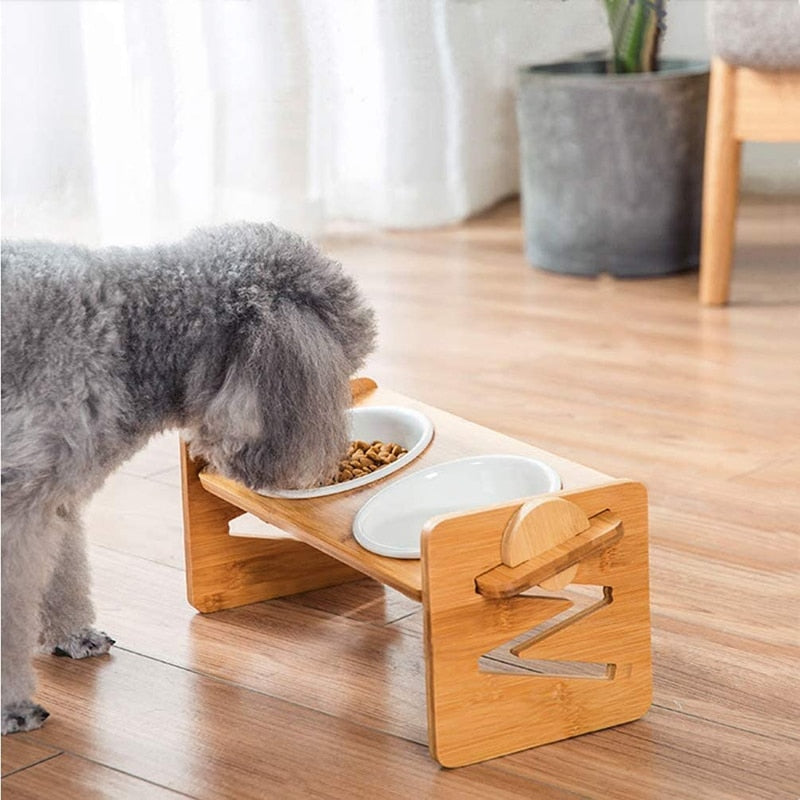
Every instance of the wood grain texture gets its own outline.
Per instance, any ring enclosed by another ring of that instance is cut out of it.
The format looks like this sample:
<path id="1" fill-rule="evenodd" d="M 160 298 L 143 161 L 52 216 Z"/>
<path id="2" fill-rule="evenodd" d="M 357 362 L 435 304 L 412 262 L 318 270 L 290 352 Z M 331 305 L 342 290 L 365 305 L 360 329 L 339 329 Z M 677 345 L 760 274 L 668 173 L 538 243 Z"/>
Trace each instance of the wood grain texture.
<path id="1" fill-rule="evenodd" d="M 578 571 L 578 564 L 583 559 L 607 549 L 617 543 L 622 536 L 622 524 L 620 519 L 607 512 L 601 512 L 590 520 L 586 519 L 587 529 L 559 539 L 557 544 L 551 544 L 553 537 L 546 543 L 547 549 L 542 546 L 536 548 L 528 561 L 519 563 L 517 567 L 508 567 L 505 562 L 475 578 L 476 590 L 484 597 L 498 599 L 512 597 L 538 585 L 546 589 L 558 590 L 572 582 Z M 503 539 L 503 544 L 509 531 L 507 526 Z"/>
<path id="2" fill-rule="evenodd" d="M 531 790 L 554 800 L 569 798 L 569 792 L 481 765 L 468 772 L 443 772 L 429 757 L 426 747 L 254 691 L 244 697 L 236 685 L 119 650 L 107 658 L 79 662 L 66 659 L 45 659 L 40 666 L 47 679 L 40 698 L 54 711 L 54 723 L 26 736 L 46 746 L 61 740 L 69 753 L 189 796 L 206 800 L 260 800 L 274 797 L 283 800 L 339 800 L 346 797 L 408 798 L 413 797 L 483 799 L 487 790 L 502 800 L 515 800 Z"/>
<path id="3" fill-rule="evenodd" d="M 519 505 L 466 514 L 453 514 L 428 523 L 423 533 L 422 554 L 429 735 L 431 752 L 445 766 L 457 766 L 637 719 L 650 707 L 652 693 L 646 493 L 641 485 L 623 482 L 562 495 L 591 518 L 607 509 L 622 521 L 624 534 L 613 548 L 580 561 L 575 583 L 610 587 L 614 599 L 592 614 L 550 630 L 524 653 L 538 659 L 608 664 L 605 679 L 568 678 L 558 675 L 505 675 L 482 672 L 477 664 L 480 656 L 512 640 L 557 614 L 552 600 L 521 596 L 500 601 L 488 600 L 475 591 L 474 579 L 497 563 L 505 524 Z"/>
<path id="4" fill-rule="evenodd" d="M 53 757 L 59 754 L 59 750 L 37 745 L 22 737 L 4 737 L 0 746 L 2 753 L 2 776 L 4 777 L 19 770 Z"/>
<path id="5" fill-rule="evenodd" d="M 17 773 L 2 782 L 3 796 L 6 800 L 42 800 L 49 797 L 70 798 L 85 800 L 170 800 L 178 800 L 185 795 L 68 754 L 62 754 Z"/>
<path id="6" fill-rule="evenodd" d="M 562 499 L 530 501 L 520 508 L 508 524 L 501 540 L 501 558 L 505 566 L 514 567 L 562 543 L 588 528 L 590 524 L 580 508 Z M 572 566 L 562 572 L 550 576 L 545 588 L 561 588 L 573 581 L 578 567 Z"/>
<path id="7" fill-rule="evenodd" d="M 53 750 L 71 750 L 80 736 L 80 756 L 158 784 L 167 772 L 158 751 L 178 778 L 169 788 L 200 798 L 287 796 L 283 788 L 310 796 L 329 779 L 343 797 L 482 797 L 659 800 L 670 798 L 796 800 L 800 793 L 796 762 L 800 705 L 796 684 L 800 507 L 800 433 L 797 343 L 800 339 L 800 201 L 749 196 L 740 203 L 729 307 L 698 308 L 696 273 L 642 281 L 573 278 L 531 270 L 524 262 L 518 206 L 510 202 L 467 225 L 422 232 L 341 231 L 324 245 L 357 278 L 378 315 L 381 345 L 364 370 L 397 391 L 611 475 L 634 478 L 647 484 L 649 500 L 654 705 L 643 719 L 453 771 L 440 770 L 427 754 L 421 606 L 369 579 L 213 614 L 197 615 L 184 598 L 183 562 L 176 444 L 163 445 L 122 467 L 97 498 L 105 513 L 90 515 L 89 536 L 99 625 L 118 640 L 110 658 L 77 662 L 39 659 L 40 696 L 52 713 L 42 733 Z M 108 666 L 133 653 L 142 657 L 112 679 Z M 206 686 L 223 687 L 220 702 L 208 703 Z M 285 710 L 265 732 L 273 701 Z M 45 797 L 58 797 L 61 784 L 56 773 Z M 1 742 L 32 742 L 37 734 L 18 734 Z M 360 773 L 375 768 L 378 781 Z"/>
<path id="8" fill-rule="evenodd" d="M 339 595 L 347 608 L 335 614 L 313 607 L 315 593 L 198 616 L 183 600 L 183 572 L 163 567 L 153 568 L 146 563 L 99 547 L 92 552 L 98 591 L 98 625 L 114 632 L 118 647 L 252 691 L 263 693 L 292 704 L 311 707 L 321 713 L 423 744 L 427 741 L 426 730 L 424 664 L 421 634 L 383 624 L 377 609 L 385 590 L 370 581 L 371 593 L 360 582 Z M 359 620 L 349 616 L 361 610 L 360 597 L 372 596 L 375 617 Z M 399 594 L 394 603 L 419 609 L 419 605 Z M 319 590 L 330 595 L 334 588 Z"/>
<path id="9" fill-rule="evenodd" d="M 613 728 L 596 735 L 565 740 L 546 747 L 517 753 L 502 760 L 503 768 L 516 775 L 536 778 L 560 774 L 559 785 L 582 796 L 612 800 L 695 798 L 706 800 L 777 800 L 789 800 L 797 796 L 796 751 L 792 744 L 661 709 L 654 709 L 642 721 Z"/>

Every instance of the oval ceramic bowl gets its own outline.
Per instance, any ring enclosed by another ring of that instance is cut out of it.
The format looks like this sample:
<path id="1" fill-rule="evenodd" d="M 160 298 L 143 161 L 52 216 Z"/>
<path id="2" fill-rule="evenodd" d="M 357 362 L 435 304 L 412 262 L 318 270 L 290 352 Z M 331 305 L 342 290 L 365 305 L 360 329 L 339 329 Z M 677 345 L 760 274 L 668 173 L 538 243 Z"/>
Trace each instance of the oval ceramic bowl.
<path id="1" fill-rule="evenodd" d="M 270 497 L 304 499 L 336 494 L 364 486 L 395 472 L 416 458 L 425 448 L 432 439 L 434 428 L 430 419 L 416 410 L 400 406 L 364 406 L 348 410 L 350 440 L 393 442 L 402 446 L 409 451 L 390 464 L 367 475 L 343 482 L 305 490 L 290 490 L 262 489 L 257 493 Z"/>
<path id="2" fill-rule="evenodd" d="M 560 476 L 552 467 L 535 459 L 513 455 L 486 455 L 455 460 L 426 468 L 393 482 L 368 500 L 357 513 L 353 523 L 353 536 L 363 547 L 379 555 L 407 559 L 420 558 L 420 534 L 427 520 L 436 515 L 505 503 L 517 499 L 559 490 L 561 486 Z"/>

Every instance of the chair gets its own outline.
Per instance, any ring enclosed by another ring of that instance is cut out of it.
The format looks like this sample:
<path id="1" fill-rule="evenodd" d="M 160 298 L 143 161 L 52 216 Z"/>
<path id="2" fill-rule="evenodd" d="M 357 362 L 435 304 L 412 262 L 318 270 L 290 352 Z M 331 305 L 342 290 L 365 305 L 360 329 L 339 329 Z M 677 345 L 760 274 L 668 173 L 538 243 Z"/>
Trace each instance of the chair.
<path id="1" fill-rule="evenodd" d="M 775 142 L 800 140 L 800 3 L 796 0 L 711 0 L 709 7 L 709 28 L 712 54 L 705 162 L 699 295 L 702 305 L 725 305 L 729 298 L 738 193 L 741 141 L 764 141 Z"/>

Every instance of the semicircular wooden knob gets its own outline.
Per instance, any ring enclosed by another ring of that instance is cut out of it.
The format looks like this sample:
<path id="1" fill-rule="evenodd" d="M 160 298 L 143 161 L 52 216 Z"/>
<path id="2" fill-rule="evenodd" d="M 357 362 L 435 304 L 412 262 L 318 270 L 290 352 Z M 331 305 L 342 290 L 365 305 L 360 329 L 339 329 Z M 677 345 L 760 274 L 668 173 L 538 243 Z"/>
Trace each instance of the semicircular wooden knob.
<path id="1" fill-rule="evenodd" d="M 501 559 L 506 566 L 514 567 L 558 545 L 589 528 L 590 524 L 589 518 L 579 506 L 562 498 L 542 498 L 529 501 L 522 505 L 512 517 L 505 528 L 501 542 Z M 578 571 L 577 563 L 538 584 L 547 590 L 558 590 L 571 583 Z"/>

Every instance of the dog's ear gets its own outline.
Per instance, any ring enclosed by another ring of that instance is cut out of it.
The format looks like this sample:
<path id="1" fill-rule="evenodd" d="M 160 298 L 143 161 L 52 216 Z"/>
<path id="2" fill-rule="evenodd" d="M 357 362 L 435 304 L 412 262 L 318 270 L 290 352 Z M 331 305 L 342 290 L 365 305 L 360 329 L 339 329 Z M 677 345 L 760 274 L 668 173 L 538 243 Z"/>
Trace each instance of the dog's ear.
<path id="1" fill-rule="evenodd" d="M 261 436 L 263 426 L 259 394 L 256 382 L 248 376 L 246 351 L 238 351 L 228 366 L 219 389 L 215 392 L 208 387 L 214 383 L 210 376 L 216 371 L 217 363 L 196 363 L 188 380 L 188 393 L 195 406 L 192 425 L 184 433 L 189 440 L 191 456 L 203 458 L 219 471 L 230 474 L 227 466 L 249 442 Z"/>
<path id="2" fill-rule="evenodd" d="M 312 486 L 331 478 L 347 446 L 346 410 L 351 402 L 349 384 L 352 364 L 338 338 L 312 309 L 289 302 L 278 302 L 255 324 L 250 325 L 218 391 L 207 404 L 191 450 L 205 456 L 215 468 L 253 488 L 271 487 L 302 488 Z"/>
<path id="3" fill-rule="evenodd" d="M 221 388 L 208 404 L 204 417 L 204 424 L 207 428 L 218 432 L 219 437 L 225 439 L 235 447 L 240 446 L 261 435 L 263 427 L 258 389 L 255 381 L 247 378 L 248 370 L 241 359 L 236 359 L 228 369 Z"/>

